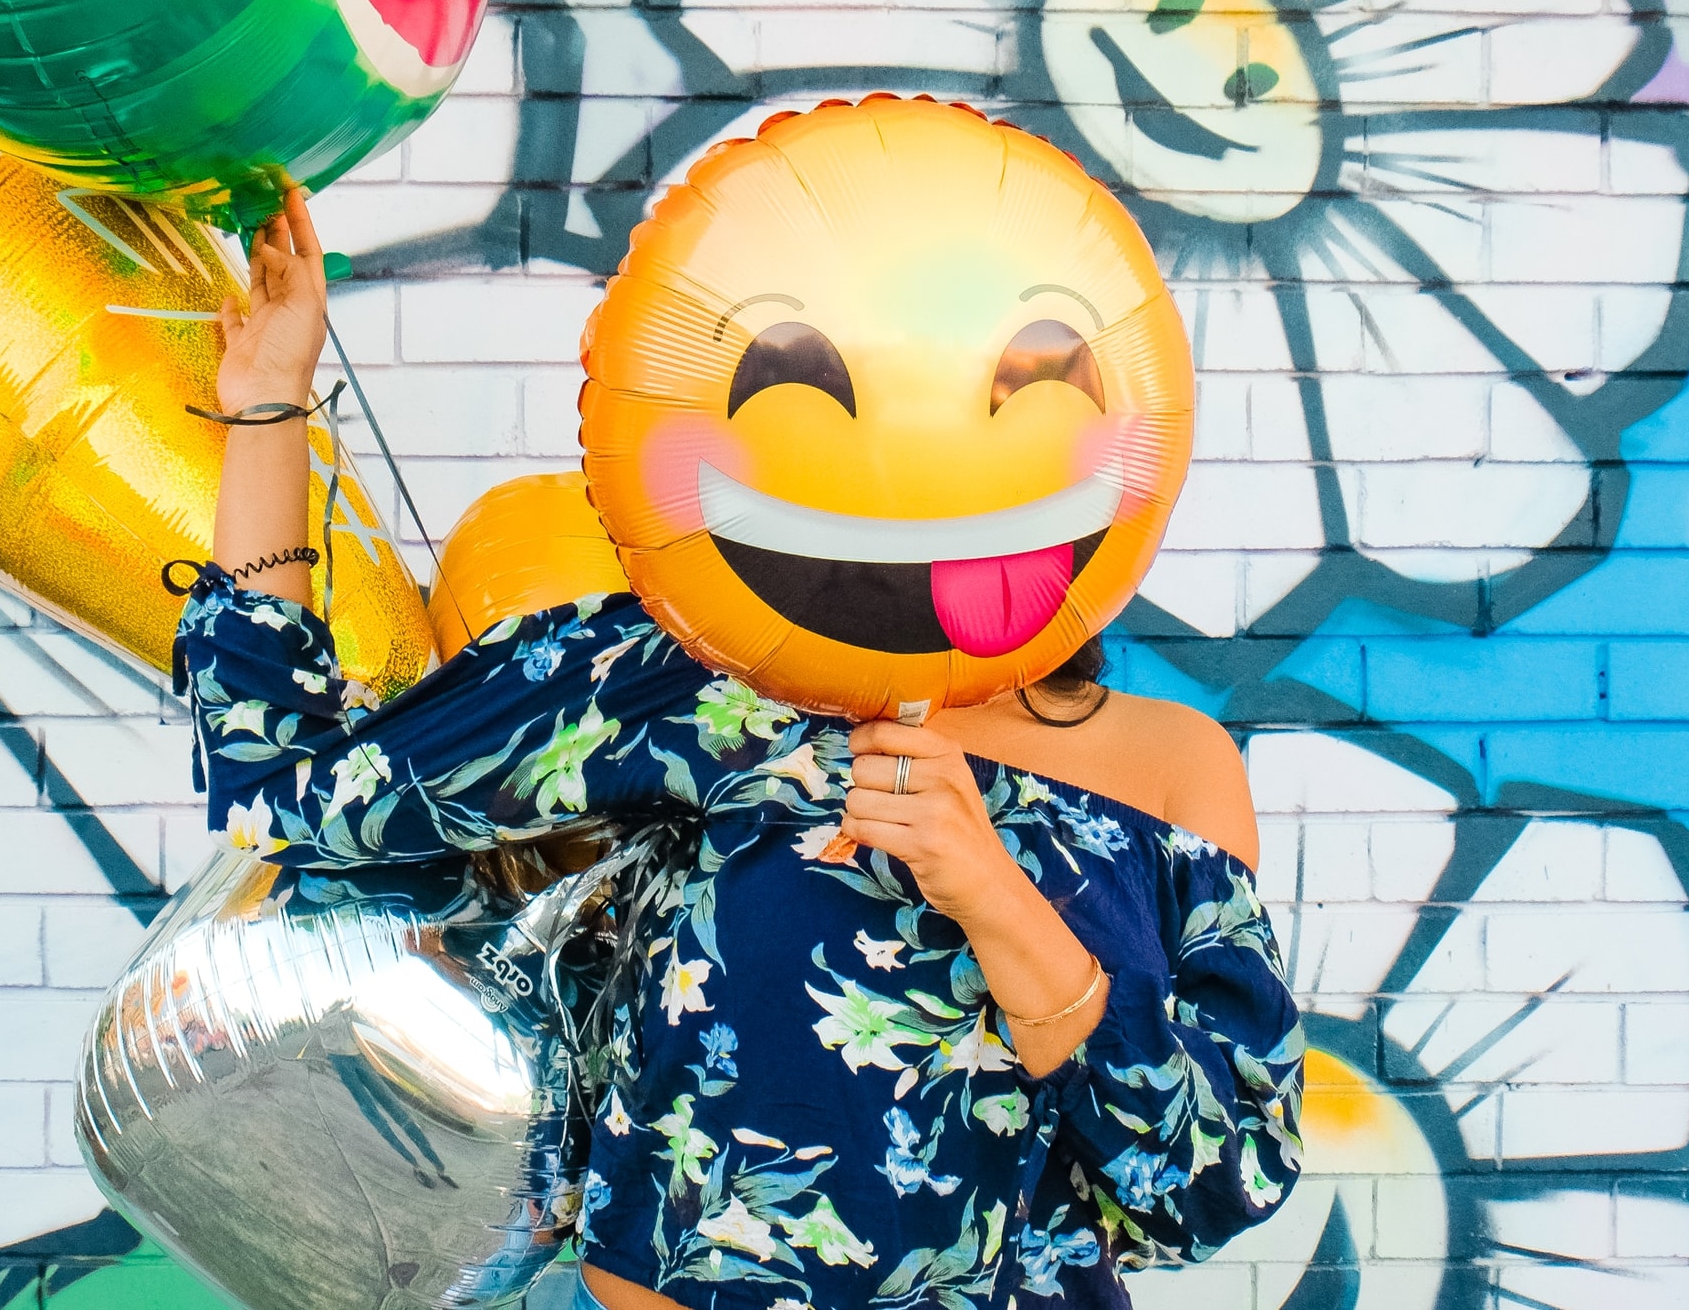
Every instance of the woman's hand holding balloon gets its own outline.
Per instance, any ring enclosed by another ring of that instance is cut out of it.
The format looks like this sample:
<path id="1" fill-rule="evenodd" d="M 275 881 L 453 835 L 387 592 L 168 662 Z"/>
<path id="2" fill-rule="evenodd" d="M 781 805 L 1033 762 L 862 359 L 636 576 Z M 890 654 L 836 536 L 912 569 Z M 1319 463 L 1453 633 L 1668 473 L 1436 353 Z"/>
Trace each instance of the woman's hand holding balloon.
<path id="1" fill-rule="evenodd" d="M 301 192 L 294 188 L 285 195 L 285 212 L 274 216 L 253 236 L 249 314 L 242 316 L 233 297 L 223 303 L 219 317 L 227 344 L 218 376 L 219 403 L 231 416 L 250 406 L 273 403 L 307 405 L 313 374 L 326 337 L 326 288 L 321 251 Z M 225 454 L 214 534 L 214 557 L 228 571 L 305 544 L 310 457 L 303 418 L 268 425 L 232 427 Z M 264 569 L 237 583 L 310 606 L 310 566 L 297 561 Z"/>
<path id="2" fill-rule="evenodd" d="M 853 786 L 848 797 L 841 835 L 904 861 L 930 905 L 962 926 L 994 996 L 1010 1020 L 1020 1061 L 1035 1076 L 1042 1076 L 1063 1063 L 1094 1029 L 1106 1006 L 1107 985 L 1096 987 L 1085 1003 L 1053 1023 L 1025 1025 L 1015 1018 L 1057 1015 L 1086 993 L 1095 976 L 1093 958 L 1004 847 L 988 817 L 970 765 L 958 744 L 935 730 L 881 721 L 860 725 L 851 735 Z M 899 757 L 908 757 L 903 791 L 898 791 Z"/>

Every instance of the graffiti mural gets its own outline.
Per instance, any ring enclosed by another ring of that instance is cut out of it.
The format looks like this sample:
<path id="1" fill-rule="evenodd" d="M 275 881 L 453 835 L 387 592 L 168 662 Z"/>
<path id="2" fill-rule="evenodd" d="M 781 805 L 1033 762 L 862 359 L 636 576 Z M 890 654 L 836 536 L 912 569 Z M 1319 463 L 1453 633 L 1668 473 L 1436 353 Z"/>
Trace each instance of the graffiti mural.
<path id="1" fill-rule="evenodd" d="M 1689 159 L 1689 29 L 1664 6 L 1561 0 L 1274 5 L 1266 0 L 969 0 L 944 8 L 683 1 L 666 5 L 496 5 L 457 93 L 415 138 L 317 200 L 324 235 L 354 257 L 355 281 L 334 291 L 334 314 L 436 534 L 482 486 L 573 457 L 574 335 L 653 197 L 717 138 L 749 134 L 769 113 L 882 89 L 970 100 L 1050 138 L 1119 190 L 1156 248 L 1194 341 L 1200 392 L 1196 463 L 1157 567 L 1108 640 L 1113 686 L 1187 701 L 1225 721 L 1245 747 L 1263 824 L 1261 880 L 1311 1032 L 1308 1176 L 1283 1214 L 1201 1266 L 1139 1274 L 1133 1295 L 1144 1310 L 1486 1310 L 1689 1304 L 1689 508 L 1689 310 L 1682 290 Z M 68 1140 L 68 1081 L 79 1025 L 162 899 L 202 858 L 181 714 L 156 683 L 3 601 L 0 666 L 0 835 L 19 856 L 0 871 L 0 1309 L 201 1304 L 191 1282 L 103 1209 Z"/>

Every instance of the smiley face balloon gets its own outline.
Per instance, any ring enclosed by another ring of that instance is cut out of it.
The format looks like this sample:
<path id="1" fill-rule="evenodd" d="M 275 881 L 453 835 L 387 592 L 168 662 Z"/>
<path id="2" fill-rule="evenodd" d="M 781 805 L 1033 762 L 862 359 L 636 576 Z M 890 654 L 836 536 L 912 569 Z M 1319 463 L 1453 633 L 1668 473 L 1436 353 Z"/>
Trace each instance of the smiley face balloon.
<path id="1" fill-rule="evenodd" d="M 756 138 L 715 146 L 644 222 L 583 339 L 582 437 L 591 492 L 632 584 L 652 614 L 699 659 L 789 703 L 857 718 L 917 716 L 942 706 L 975 703 L 1050 673 L 1124 608 L 1157 549 L 1190 459 L 1193 367 L 1180 321 L 1142 234 L 1118 200 L 1055 146 L 963 107 L 886 96 L 770 119 Z"/>

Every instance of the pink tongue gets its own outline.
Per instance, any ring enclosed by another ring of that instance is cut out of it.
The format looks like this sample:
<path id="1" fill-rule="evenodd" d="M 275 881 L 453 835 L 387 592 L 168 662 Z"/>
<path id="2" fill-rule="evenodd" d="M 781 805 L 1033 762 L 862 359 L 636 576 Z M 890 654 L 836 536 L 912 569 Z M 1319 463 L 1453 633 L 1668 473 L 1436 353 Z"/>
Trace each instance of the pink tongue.
<path id="1" fill-rule="evenodd" d="M 1071 543 L 1026 553 L 985 559 L 935 562 L 932 566 L 932 595 L 939 623 L 951 643 L 962 652 L 978 657 L 998 656 L 1025 644 L 1049 622 L 1059 608 L 1071 584 L 1073 556 Z"/>
<path id="2" fill-rule="evenodd" d="M 386 24 L 414 48 L 421 59 L 430 67 L 448 67 L 463 58 L 475 34 L 484 0 L 372 0 L 373 6 Z"/>

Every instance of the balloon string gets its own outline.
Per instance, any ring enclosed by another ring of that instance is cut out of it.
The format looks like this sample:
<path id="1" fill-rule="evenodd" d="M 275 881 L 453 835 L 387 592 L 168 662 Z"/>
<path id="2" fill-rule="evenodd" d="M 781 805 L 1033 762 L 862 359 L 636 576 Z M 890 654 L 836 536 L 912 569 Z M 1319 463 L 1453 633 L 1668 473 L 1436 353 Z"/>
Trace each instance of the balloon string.
<path id="1" fill-rule="evenodd" d="M 469 631 L 468 622 L 448 580 L 435 547 L 421 519 L 417 508 L 377 421 L 354 369 L 326 312 L 324 318 L 329 340 L 334 348 L 340 363 L 397 489 L 434 563 L 437 578 L 465 630 Z"/>

